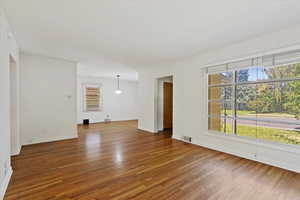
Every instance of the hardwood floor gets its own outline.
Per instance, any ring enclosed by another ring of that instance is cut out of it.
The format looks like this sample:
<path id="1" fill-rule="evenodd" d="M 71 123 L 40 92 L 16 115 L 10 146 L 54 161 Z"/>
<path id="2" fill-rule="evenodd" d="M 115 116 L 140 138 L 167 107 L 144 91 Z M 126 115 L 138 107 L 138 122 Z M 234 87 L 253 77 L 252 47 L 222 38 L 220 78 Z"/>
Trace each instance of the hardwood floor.
<path id="1" fill-rule="evenodd" d="M 166 199 L 195 200 L 217 199 L 226 200 L 243 200 L 250 199 L 257 200 L 262 199 L 271 200 L 282 199 L 295 200 L 300 199 L 300 175 L 295 173 L 230 155 L 174 140 L 170 138 L 170 133 L 155 135 L 136 130 L 138 122 L 132 121 L 126 122 L 116 122 L 109 124 L 95 124 L 88 127 L 79 126 L 79 139 L 74 139 L 56 142 L 32 145 L 23 147 L 20 155 L 12 158 L 14 173 L 4 200 L 107 200 L 111 199 L 118 200 L 126 199 L 137 200 L 145 200 L 149 199 L 162 200 Z"/>

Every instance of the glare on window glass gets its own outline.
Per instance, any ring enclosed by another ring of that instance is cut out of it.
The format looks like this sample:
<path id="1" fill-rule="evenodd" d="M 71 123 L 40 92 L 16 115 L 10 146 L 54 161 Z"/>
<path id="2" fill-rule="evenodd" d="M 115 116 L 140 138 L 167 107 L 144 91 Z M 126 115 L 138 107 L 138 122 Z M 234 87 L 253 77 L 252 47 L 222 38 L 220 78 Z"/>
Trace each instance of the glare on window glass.
<path id="1" fill-rule="evenodd" d="M 208 120 L 208 129 L 214 131 L 222 132 L 228 134 L 232 134 L 233 132 L 233 120 L 231 118 L 225 117 L 219 118 L 213 117 L 209 117 Z"/>
<path id="2" fill-rule="evenodd" d="M 288 65 L 269 67 L 261 68 L 259 79 L 260 80 L 267 80 L 284 79 L 295 78 L 300 77 L 300 64 L 290 64 L 292 65 Z"/>
<path id="3" fill-rule="evenodd" d="M 256 80 L 262 79 L 262 78 L 264 75 L 264 68 L 261 66 L 254 66 L 256 67 L 251 67 L 246 69 L 242 69 L 237 71 L 237 81 L 238 83 L 251 82 L 258 81 Z"/>
<path id="4" fill-rule="evenodd" d="M 233 72 L 222 72 L 224 73 L 213 74 L 209 75 L 208 78 L 208 84 L 210 85 L 223 84 L 232 83 L 233 79 Z"/>
<path id="5" fill-rule="evenodd" d="M 208 96 L 209 100 L 228 100 L 232 99 L 232 86 L 221 87 L 217 87 L 213 86 L 214 87 L 209 87 Z"/>
<path id="6" fill-rule="evenodd" d="M 209 115 L 219 116 L 232 116 L 233 114 L 232 103 L 230 102 L 209 102 L 208 109 Z"/>

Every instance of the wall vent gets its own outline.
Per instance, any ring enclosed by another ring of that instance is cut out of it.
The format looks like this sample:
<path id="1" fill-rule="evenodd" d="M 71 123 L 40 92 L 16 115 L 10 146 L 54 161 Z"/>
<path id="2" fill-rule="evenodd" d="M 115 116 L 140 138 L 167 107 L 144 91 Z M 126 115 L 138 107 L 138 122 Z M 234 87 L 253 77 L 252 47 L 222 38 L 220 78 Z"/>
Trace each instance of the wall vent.
<path id="1" fill-rule="evenodd" d="M 183 136 L 183 140 L 186 142 L 191 142 L 192 141 L 192 137 L 188 136 Z"/>

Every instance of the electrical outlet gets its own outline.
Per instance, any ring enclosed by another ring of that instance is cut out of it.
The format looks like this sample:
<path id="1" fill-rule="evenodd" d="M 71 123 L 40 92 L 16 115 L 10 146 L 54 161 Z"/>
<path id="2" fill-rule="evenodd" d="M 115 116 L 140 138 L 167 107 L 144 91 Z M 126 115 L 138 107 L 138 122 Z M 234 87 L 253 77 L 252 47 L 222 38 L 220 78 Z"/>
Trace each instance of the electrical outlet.
<path id="1" fill-rule="evenodd" d="M 193 137 L 187 136 L 183 136 L 183 140 L 187 142 L 190 142 L 191 144 L 192 138 Z"/>

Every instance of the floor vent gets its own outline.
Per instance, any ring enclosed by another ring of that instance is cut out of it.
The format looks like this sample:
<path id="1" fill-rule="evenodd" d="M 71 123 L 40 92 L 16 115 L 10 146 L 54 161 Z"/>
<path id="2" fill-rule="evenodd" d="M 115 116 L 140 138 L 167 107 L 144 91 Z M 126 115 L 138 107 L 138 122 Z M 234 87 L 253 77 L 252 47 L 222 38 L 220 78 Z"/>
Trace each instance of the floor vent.
<path id="1" fill-rule="evenodd" d="M 89 119 L 83 119 L 83 125 L 89 125 Z"/>
<path id="2" fill-rule="evenodd" d="M 187 142 L 191 142 L 192 141 L 192 137 L 187 136 L 183 136 L 183 140 Z"/>
<path id="3" fill-rule="evenodd" d="M 106 118 L 104 120 L 105 123 L 110 123 L 111 121 L 110 116 L 108 115 L 106 115 Z"/>

